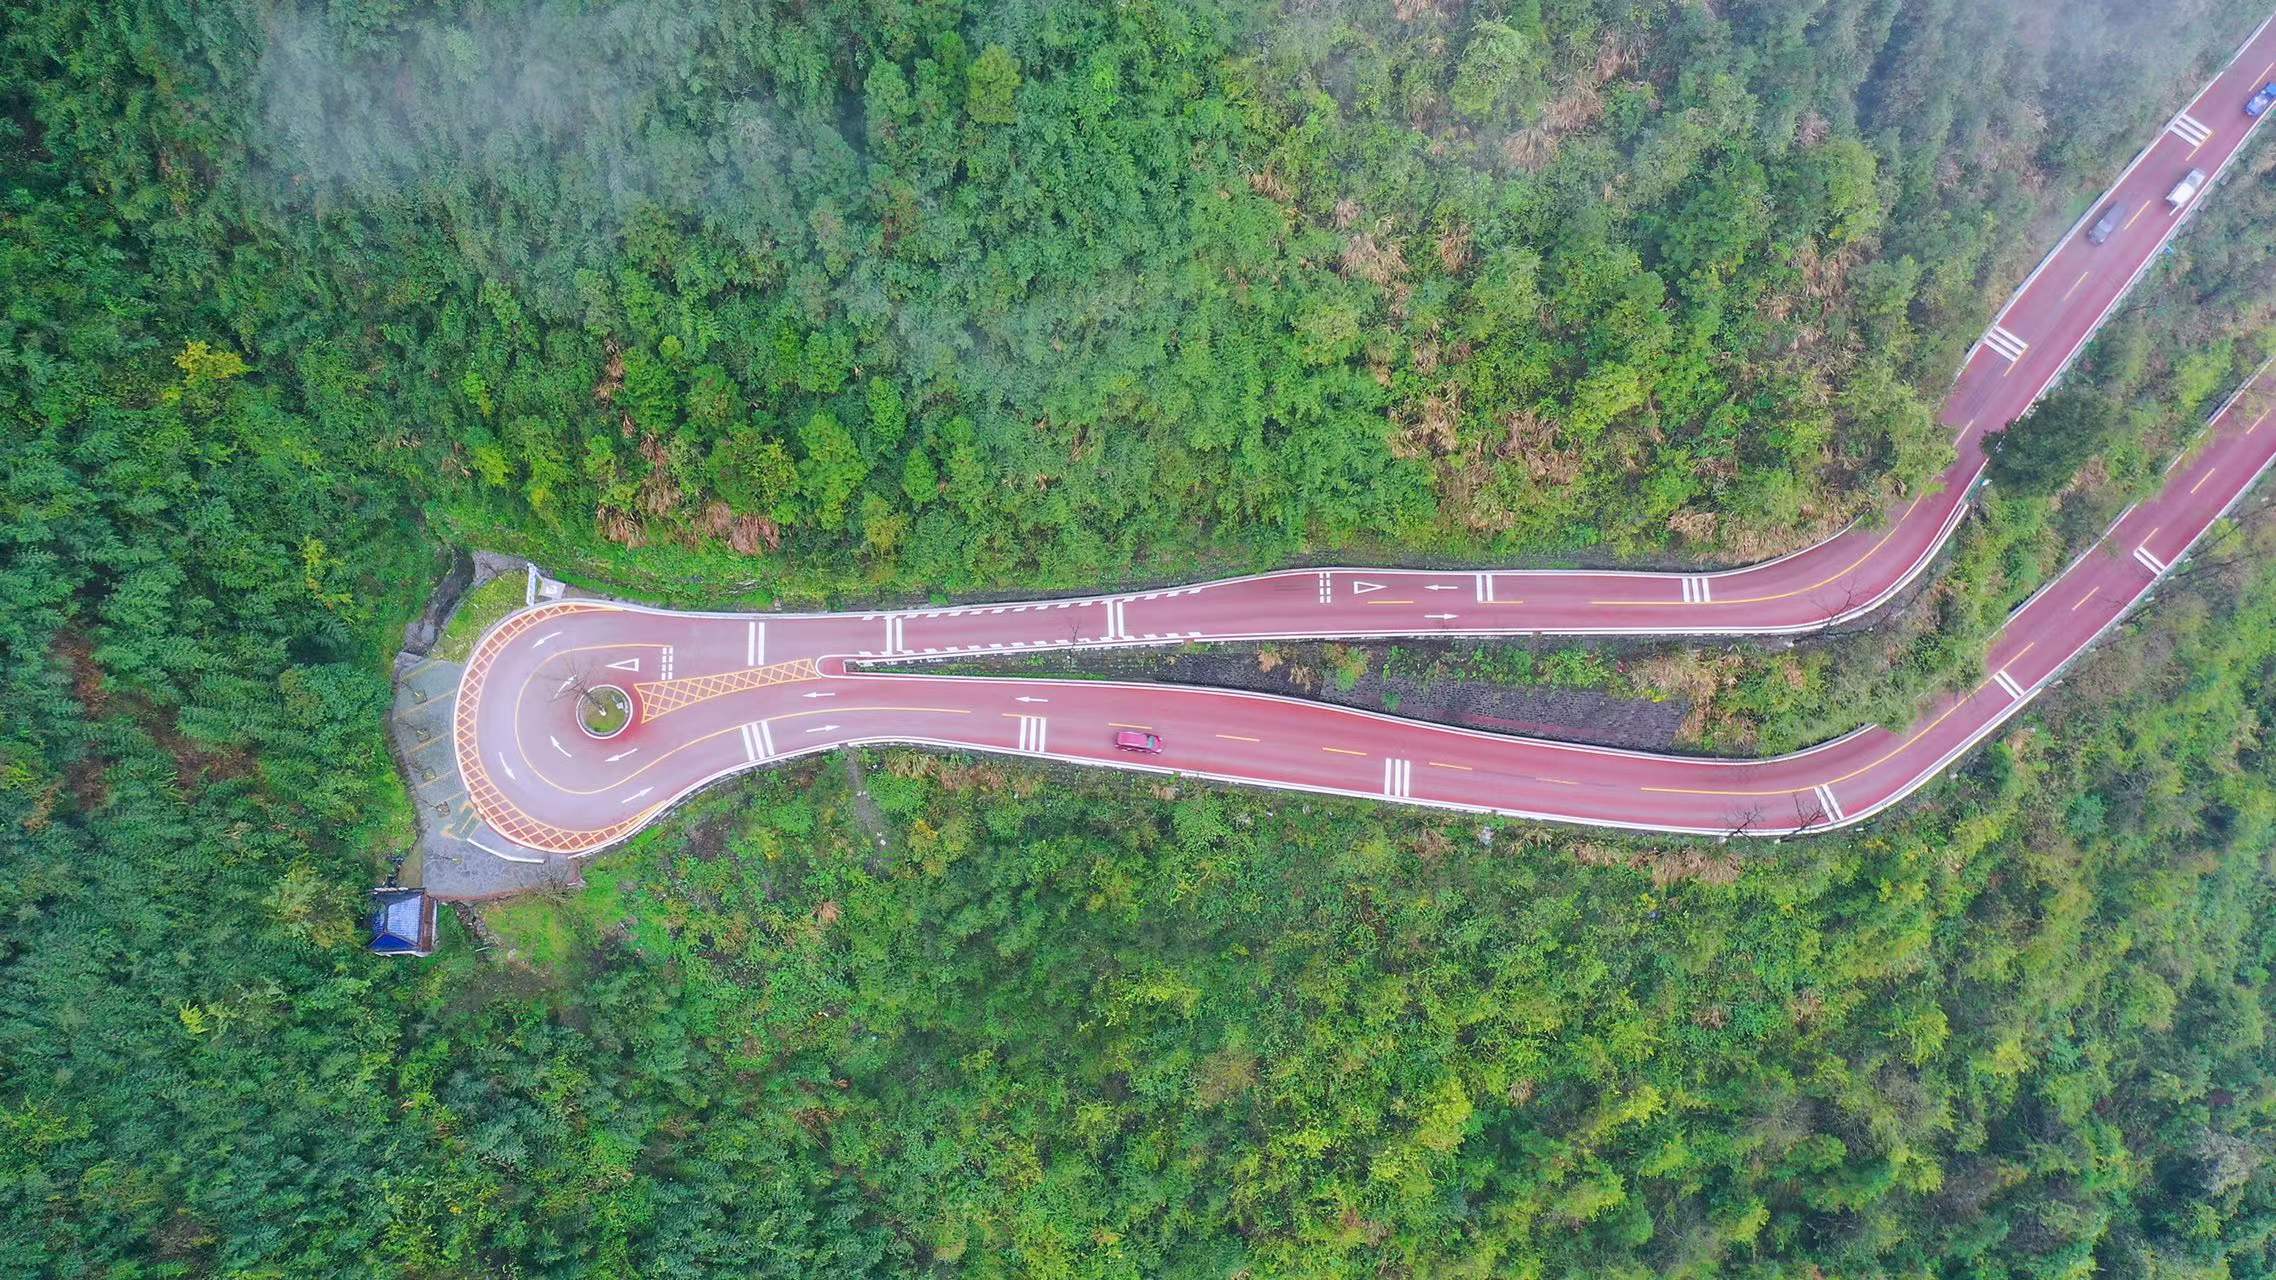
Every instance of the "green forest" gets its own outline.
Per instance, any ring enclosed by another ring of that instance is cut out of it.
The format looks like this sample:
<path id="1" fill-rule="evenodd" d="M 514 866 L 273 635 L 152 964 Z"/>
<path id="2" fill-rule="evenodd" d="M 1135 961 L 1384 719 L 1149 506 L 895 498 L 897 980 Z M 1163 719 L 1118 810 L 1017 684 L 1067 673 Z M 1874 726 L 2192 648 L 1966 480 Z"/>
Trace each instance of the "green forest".
<path id="1" fill-rule="evenodd" d="M 1330 555 L 1461 563 L 1735 562 L 1790 549 L 1921 483 L 1946 456 L 1933 407 L 1989 312 L 2147 134 L 2266 13 L 2235 0 L 1752 0 L 611 4 L 21 0 L 0 25 L 0 986 L 0 1274 L 34 1276 L 1914 1277 L 2211 1279 L 2276 1274 L 2276 1066 L 2270 849 L 2276 842 L 2276 526 L 2254 509 L 2034 711 L 1919 800 L 1859 831 L 1778 845 L 1669 842 L 896 750 L 753 776 L 588 865 L 585 888 L 453 914 L 431 961 L 368 956 L 360 914 L 413 817 L 381 731 L 403 628 L 460 546 L 527 554 L 573 579 L 664 602 L 837 604 L 1159 580 Z M 1897 631 L 1779 662 L 1732 656 L 1704 742 L 1774 745 L 1910 706 L 2074 543 L 2141 490 L 2197 417 L 2267 351 L 2272 307 L 2263 147 L 2053 406 L 2093 437 L 2018 450 L 2004 495 L 1964 532 L 1938 597 Z"/>

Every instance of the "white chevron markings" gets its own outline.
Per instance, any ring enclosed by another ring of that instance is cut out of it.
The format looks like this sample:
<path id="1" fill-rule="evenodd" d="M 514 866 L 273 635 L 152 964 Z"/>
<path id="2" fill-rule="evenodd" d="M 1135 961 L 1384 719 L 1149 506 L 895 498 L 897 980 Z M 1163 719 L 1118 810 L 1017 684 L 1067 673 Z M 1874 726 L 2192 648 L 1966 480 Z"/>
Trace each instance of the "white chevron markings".
<path id="1" fill-rule="evenodd" d="M 1412 794 L 1412 760 L 1388 757 L 1384 763 L 1383 792 L 1388 798 L 1409 798 Z"/>
<path id="2" fill-rule="evenodd" d="M 1984 336 L 1982 344 L 2012 363 L 2019 361 L 2030 344 L 1999 324 L 1994 324 Z"/>

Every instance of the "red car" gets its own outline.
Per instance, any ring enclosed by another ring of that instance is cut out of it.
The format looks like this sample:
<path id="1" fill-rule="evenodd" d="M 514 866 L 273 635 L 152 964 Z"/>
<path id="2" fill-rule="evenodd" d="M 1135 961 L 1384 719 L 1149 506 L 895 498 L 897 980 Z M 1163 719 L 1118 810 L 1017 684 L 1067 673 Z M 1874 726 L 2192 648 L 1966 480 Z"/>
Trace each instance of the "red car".
<path id="1" fill-rule="evenodd" d="M 1145 754 L 1161 754 L 1161 739 L 1153 733 L 1136 731 L 1121 731 L 1114 736 L 1114 745 L 1121 750 Z"/>

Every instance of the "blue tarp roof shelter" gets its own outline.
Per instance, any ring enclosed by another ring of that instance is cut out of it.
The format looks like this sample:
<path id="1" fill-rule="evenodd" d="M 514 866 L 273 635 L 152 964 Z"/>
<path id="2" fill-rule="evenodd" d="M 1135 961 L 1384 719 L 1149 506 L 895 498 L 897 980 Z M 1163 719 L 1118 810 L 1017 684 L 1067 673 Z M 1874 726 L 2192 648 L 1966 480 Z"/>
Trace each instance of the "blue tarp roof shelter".
<path id="1" fill-rule="evenodd" d="M 383 955 L 420 956 L 430 955 L 434 947 L 436 904 L 419 888 L 374 889 L 375 908 L 370 921 L 372 934 L 371 951 Z"/>

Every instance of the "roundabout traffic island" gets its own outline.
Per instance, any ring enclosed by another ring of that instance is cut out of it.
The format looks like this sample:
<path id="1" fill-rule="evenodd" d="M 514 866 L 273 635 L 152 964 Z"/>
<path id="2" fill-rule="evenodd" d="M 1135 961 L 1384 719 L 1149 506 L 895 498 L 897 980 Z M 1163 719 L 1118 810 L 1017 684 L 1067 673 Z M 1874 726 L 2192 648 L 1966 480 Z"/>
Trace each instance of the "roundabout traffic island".
<path id="1" fill-rule="evenodd" d="M 610 739 L 622 733 L 632 722 L 633 706 L 631 695 L 617 685 L 598 685 L 585 690 L 578 701 L 578 721 L 581 729 L 590 737 L 601 740 Z"/>

